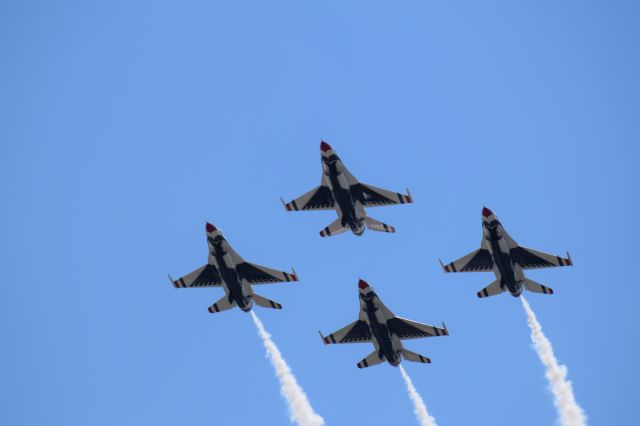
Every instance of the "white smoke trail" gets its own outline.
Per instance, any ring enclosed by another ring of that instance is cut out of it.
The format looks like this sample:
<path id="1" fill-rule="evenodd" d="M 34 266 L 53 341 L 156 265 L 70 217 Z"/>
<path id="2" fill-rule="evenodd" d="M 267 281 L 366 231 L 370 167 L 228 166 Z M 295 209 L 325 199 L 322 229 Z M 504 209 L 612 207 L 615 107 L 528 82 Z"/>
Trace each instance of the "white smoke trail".
<path id="1" fill-rule="evenodd" d="M 301 426 L 319 426 L 324 425 L 324 419 L 314 412 L 303 390 L 298 384 L 294 375 L 282 356 L 278 348 L 272 340 L 270 335 L 266 331 L 262 323 L 254 312 L 250 311 L 252 318 L 258 330 L 258 333 L 262 340 L 280 383 L 281 387 L 281 393 L 287 401 L 290 411 L 291 421 L 295 422 Z"/>
<path id="2" fill-rule="evenodd" d="M 574 396 L 571 382 L 567 380 L 567 368 L 563 365 L 559 365 L 555 357 L 551 343 L 543 333 L 542 328 L 530 306 L 523 296 L 521 296 L 522 303 L 527 315 L 528 324 L 531 330 L 531 337 L 534 348 L 546 369 L 546 377 L 549 383 L 549 386 L 554 396 L 554 404 L 558 410 L 560 423 L 563 426 L 586 426 L 587 420 L 585 413 L 577 403 Z"/>
<path id="3" fill-rule="evenodd" d="M 414 406 L 414 412 L 421 426 L 436 426 L 435 418 L 429 415 L 425 404 L 423 400 L 415 388 L 410 378 L 401 364 L 399 367 L 402 376 L 404 380 L 411 400 Z"/>

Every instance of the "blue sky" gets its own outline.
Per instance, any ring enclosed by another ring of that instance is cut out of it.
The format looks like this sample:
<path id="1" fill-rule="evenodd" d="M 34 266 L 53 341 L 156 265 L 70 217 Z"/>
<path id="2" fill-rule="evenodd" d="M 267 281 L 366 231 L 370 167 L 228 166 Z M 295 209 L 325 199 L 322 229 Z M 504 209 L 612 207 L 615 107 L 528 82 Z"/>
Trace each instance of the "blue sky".
<path id="1" fill-rule="evenodd" d="M 282 311 L 257 310 L 317 410 L 330 425 L 416 424 L 399 372 L 387 365 L 359 371 L 354 364 L 372 351 L 368 345 L 323 346 L 316 331 L 330 332 L 356 319 L 358 279 L 367 279 L 394 313 L 420 322 L 448 324 L 451 337 L 407 342 L 407 348 L 433 358 L 433 365 L 404 364 L 439 425 L 552 425 L 556 415 L 519 301 L 507 296 L 478 300 L 474 294 L 493 280 L 492 274 L 443 275 L 436 259 L 453 260 L 478 247 L 482 205 L 490 206 L 520 244 L 552 253 L 571 252 L 576 267 L 529 272 L 528 276 L 555 289 L 557 294 L 528 296 L 561 362 L 568 366 L 576 397 L 593 424 L 635 425 L 638 372 L 636 277 L 638 226 L 640 65 L 637 1 L 473 2 L 228 2 L 3 2 L 0 6 L 0 221 L 4 292 L 0 300 L 0 327 L 4 348 L 0 353 L 0 423 L 10 425 L 289 424 L 285 404 L 250 317 L 238 310 L 213 316 L 205 309 L 223 294 L 218 289 L 174 290 L 165 276 L 187 273 L 206 261 L 205 220 L 216 224 L 246 260 L 285 270 L 294 265 L 302 282 L 260 287 L 258 293 L 285 305 Z M 372 217 L 397 227 L 397 234 L 342 235 L 322 240 L 317 232 L 336 218 L 332 212 L 285 213 L 277 197 L 293 198 L 316 186 L 320 180 L 319 139 L 332 143 L 354 175 L 364 182 L 393 190 L 411 189 L 417 204 L 369 210 Z"/>

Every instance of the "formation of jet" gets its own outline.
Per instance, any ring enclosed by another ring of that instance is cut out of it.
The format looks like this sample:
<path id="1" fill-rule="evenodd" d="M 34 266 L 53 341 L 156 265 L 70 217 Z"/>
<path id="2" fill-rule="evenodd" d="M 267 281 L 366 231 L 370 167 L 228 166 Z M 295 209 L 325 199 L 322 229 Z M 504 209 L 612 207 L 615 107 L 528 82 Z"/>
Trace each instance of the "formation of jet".
<path id="1" fill-rule="evenodd" d="M 338 219 L 319 232 L 322 237 L 326 237 L 334 235 L 350 230 L 356 235 L 362 235 L 366 228 L 376 231 L 394 233 L 396 228 L 368 217 L 364 208 L 387 205 L 413 203 L 411 195 L 393 192 L 360 183 L 348 170 L 338 156 L 335 150 L 327 143 L 322 141 L 320 147 L 323 172 L 320 185 L 312 190 L 288 203 L 282 201 L 287 211 L 314 210 L 326 210 L 335 209 L 338 214 Z"/>
<path id="2" fill-rule="evenodd" d="M 213 287 L 224 287 L 225 294 L 221 299 L 208 308 L 209 312 L 214 313 L 230 309 L 236 306 L 246 312 L 251 310 L 253 303 L 262 307 L 276 309 L 282 309 L 282 305 L 254 293 L 251 285 L 284 282 L 299 281 L 295 271 L 291 273 L 283 272 L 247 262 L 235 252 L 219 230 L 211 224 L 206 223 L 206 234 L 209 252 L 207 264 L 176 280 L 169 277 L 176 288 Z"/>
<path id="3" fill-rule="evenodd" d="M 482 211 L 483 239 L 482 237 L 481 248 L 455 261 L 445 265 L 440 261 L 445 272 L 470 272 L 493 271 L 496 277 L 495 281 L 477 293 L 478 297 L 482 298 L 500 294 L 507 291 L 514 297 L 520 297 L 524 288 L 532 292 L 547 294 L 553 294 L 553 290 L 524 276 L 524 270 L 528 269 L 567 266 L 574 265 L 568 252 L 566 258 L 519 246 L 515 241 L 506 231 L 493 212 L 485 206 Z"/>
<path id="4" fill-rule="evenodd" d="M 358 368 L 366 368 L 380 363 L 386 360 L 389 364 L 396 366 L 400 364 L 402 358 L 412 362 L 427 363 L 432 362 L 429 358 L 410 351 L 404 348 L 401 341 L 407 339 L 441 336 L 445 336 L 449 334 L 443 322 L 443 329 L 416 322 L 395 316 L 381 301 L 371 286 L 363 280 L 358 282 L 360 306 L 359 319 L 337 331 L 326 336 L 320 335 L 325 344 L 357 343 L 368 342 L 373 343 L 375 349 L 372 353 L 357 364 Z"/>
<path id="5" fill-rule="evenodd" d="M 349 172 L 331 146 L 322 140 L 320 147 L 323 173 L 321 185 L 288 203 L 282 201 L 287 211 L 336 209 L 339 218 L 319 233 L 323 238 L 350 230 L 356 235 L 362 235 L 365 229 L 393 233 L 395 228 L 366 216 L 365 207 L 413 203 L 411 196 L 385 190 L 361 183 Z M 440 263 L 445 273 L 493 271 L 496 277 L 495 281 L 476 294 L 482 298 L 507 292 L 518 298 L 525 289 L 535 293 L 553 294 L 553 290 L 524 276 L 524 270 L 531 269 L 574 265 L 568 253 L 566 258 L 533 250 L 519 246 L 507 232 L 491 210 L 485 207 L 482 211 L 483 236 L 480 248 L 453 262 L 446 264 Z M 234 251 L 220 231 L 210 223 L 206 223 L 206 235 L 209 252 L 207 264 L 176 280 L 170 279 L 176 288 L 211 287 L 222 287 L 226 295 L 208 308 L 209 312 L 215 313 L 237 307 L 246 312 L 250 311 L 254 304 L 265 308 L 282 309 L 282 305 L 254 293 L 251 285 L 271 283 L 299 281 L 295 271 L 288 273 L 247 262 Z M 383 304 L 371 286 L 363 280 L 358 281 L 360 307 L 358 320 L 327 336 L 320 335 L 325 344 L 372 342 L 376 350 L 356 364 L 360 369 L 386 362 L 397 367 L 403 358 L 410 362 L 431 363 L 429 358 L 405 349 L 401 340 L 450 335 L 445 325 L 441 328 L 397 317 Z"/>

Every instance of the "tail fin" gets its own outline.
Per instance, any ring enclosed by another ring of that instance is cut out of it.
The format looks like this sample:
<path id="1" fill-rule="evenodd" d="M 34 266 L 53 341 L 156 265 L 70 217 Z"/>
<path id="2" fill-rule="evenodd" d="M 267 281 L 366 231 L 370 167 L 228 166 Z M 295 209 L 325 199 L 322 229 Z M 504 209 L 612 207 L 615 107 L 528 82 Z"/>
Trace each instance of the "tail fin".
<path id="1" fill-rule="evenodd" d="M 380 364 L 383 360 L 383 357 L 380 356 L 379 352 L 376 350 L 359 362 L 357 363 L 357 367 L 361 369 L 364 368 L 370 367 L 374 365 Z"/>
<path id="2" fill-rule="evenodd" d="M 394 227 L 378 221 L 369 217 L 366 217 L 365 220 L 366 225 L 368 229 L 381 232 L 394 233 L 395 233 L 395 229 Z"/>
<path id="3" fill-rule="evenodd" d="M 265 298 L 256 294 L 253 294 L 252 298 L 255 304 L 262 307 L 267 308 L 278 309 L 282 309 L 282 305 L 278 303 Z"/>
<path id="4" fill-rule="evenodd" d="M 547 294 L 552 294 L 554 293 L 553 289 L 550 288 L 536 282 L 532 280 L 525 278 L 525 280 L 524 285 L 527 290 L 531 292 Z"/>
<path id="5" fill-rule="evenodd" d="M 343 226 L 341 218 L 339 218 L 333 222 L 322 230 L 320 232 L 320 236 L 322 237 L 326 237 L 335 235 L 347 231 L 345 230 L 349 229 Z"/>
<path id="6" fill-rule="evenodd" d="M 478 298 L 483 298 L 500 294 L 506 290 L 501 286 L 500 281 L 496 280 L 486 287 L 477 293 Z"/>
<path id="7" fill-rule="evenodd" d="M 211 313 L 219 313 L 217 312 L 228 310 L 236 306 L 235 302 L 230 302 L 228 296 L 226 295 L 219 300 L 207 309 Z"/>
<path id="8" fill-rule="evenodd" d="M 431 363 L 431 361 L 429 358 L 413 352 L 406 349 L 402 349 L 402 354 L 407 361 L 422 363 Z"/>

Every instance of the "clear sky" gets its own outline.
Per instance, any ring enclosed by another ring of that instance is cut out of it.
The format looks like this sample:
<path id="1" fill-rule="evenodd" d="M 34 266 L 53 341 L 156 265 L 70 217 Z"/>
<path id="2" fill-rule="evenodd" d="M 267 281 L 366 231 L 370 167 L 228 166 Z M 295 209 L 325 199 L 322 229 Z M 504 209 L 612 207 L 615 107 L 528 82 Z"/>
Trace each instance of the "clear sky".
<path id="1" fill-rule="evenodd" d="M 4 0 L 0 5 L 0 248 L 3 290 L 0 299 L 0 425 L 220 425 L 289 424 L 274 374 L 249 315 L 238 310 L 211 315 L 206 308 L 223 295 L 220 289 L 174 290 L 166 276 L 186 274 L 206 261 L 205 220 L 217 224 L 244 259 L 279 269 L 297 268 L 301 283 L 261 286 L 256 292 L 285 305 L 283 311 L 257 310 L 319 413 L 332 425 L 412 425 L 416 422 L 399 371 L 386 364 L 360 371 L 354 364 L 372 351 L 371 345 L 323 346 L 316 330 L 333 331 L 357 318 L 357 278 L 367 279 L 395 314 L 434 325 L 446 321 L 451 337 L 408 341 L 407 348 L 433 358 L 432 365 L 404 364 L 439 425 L 552 425 L 556 415 L 541 365 L 530 345 L 529 332 L 521 303 L 507 295 L 480 300 L 474 294 L 493 280 L 492 273 L 444 275 L 437 260 L 451 261 L 477 248 L 481 238 L 481 207 L 493 208 L 511 235 L 524 246 L 559 254 L 570 251 L 576 267 L 528 272 L 528 276 L 553 288 L 557 294 L 527 296 L 562 362 L 568 366 L 577 399 L 594 425 L 637 425 L 639 368 L 637 289 L 640 134 L 640 4 L 636 1 L 321 1 L 42 2 Z M 286 213 L 277 197 L 293 198 L 316 186 L 320 181 L 319 139 L 331 142 L 354 175 L 364 182 L 397 191 L 410 187 L 416 204 L 370 209 L 370 216 L 397 227 L 397 234 L 366 233 L 321 239 L 317 232 L 336 218 L 333 212 Z"/>

